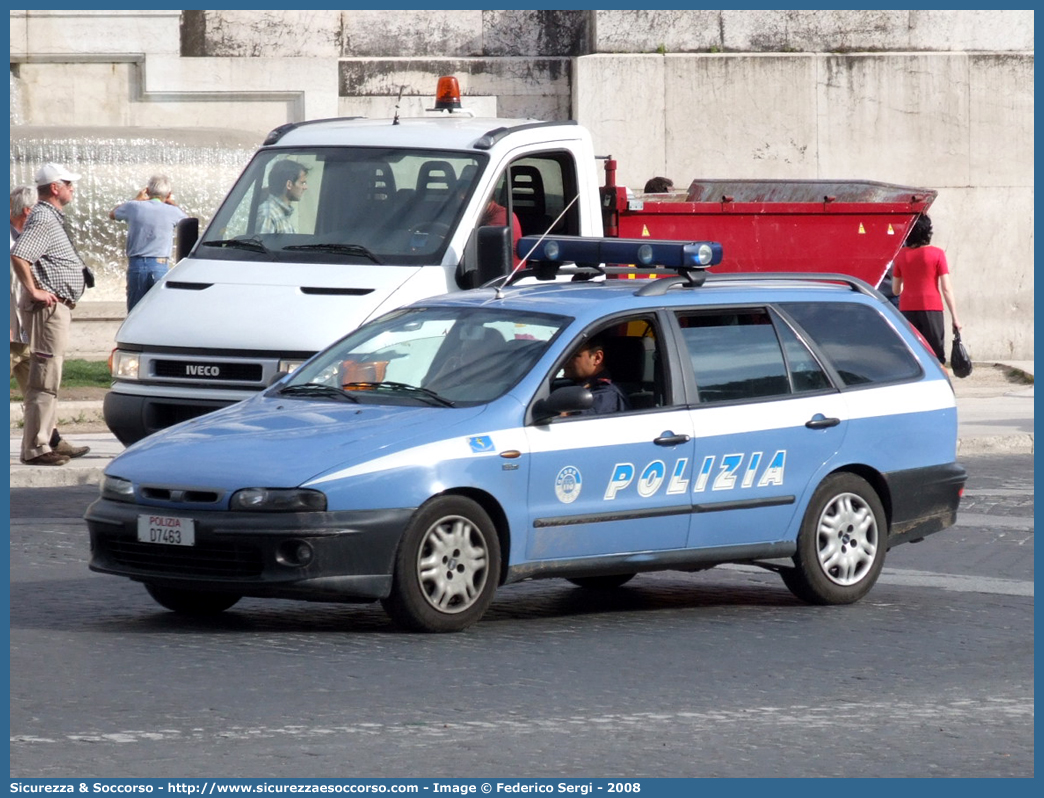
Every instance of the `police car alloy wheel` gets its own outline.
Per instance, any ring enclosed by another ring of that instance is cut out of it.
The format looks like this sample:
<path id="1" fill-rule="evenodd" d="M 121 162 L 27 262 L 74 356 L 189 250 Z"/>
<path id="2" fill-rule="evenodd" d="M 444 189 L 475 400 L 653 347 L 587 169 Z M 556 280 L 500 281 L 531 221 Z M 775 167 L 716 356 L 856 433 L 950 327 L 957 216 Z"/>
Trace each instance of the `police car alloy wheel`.
<path id="1" fill-rule="evenodd" d="M 807 509 L 798 538 L 794 567 L 781 572 L 786 586 L 799 598 L 812 604 L 843 604 L 855 602 L 864 596 L 876 581 L 883 566 L 886 550 L 887 525 L 882 504 L 875 490 L 862 478 L 850 473 L 838 473 L 828 476 L 818 487 Z"/>
<path id="2" fill-rule="evenodd" d="M 500 574 L 500 547 L 495 528 L 487 513 L 475 502 L 462 497 L 437 497 L 420 508 L 414 515 L 402 539 L 395 561 L 394 578 L 391 595 L 381 603 L 395 622 L 412 630 L 438 632 L 459 631 L 477 622 L 492 600 Z"/>
<path id="3" fill-rule="evenodd" d="M 217 614 L 233 606 L 240 600 L 241 596 L 229 593 L 191 590 L 166 587 L 146 583 L 145 588 L 152 598 L 163 607 L 180 614 L 203 616 Z"/>

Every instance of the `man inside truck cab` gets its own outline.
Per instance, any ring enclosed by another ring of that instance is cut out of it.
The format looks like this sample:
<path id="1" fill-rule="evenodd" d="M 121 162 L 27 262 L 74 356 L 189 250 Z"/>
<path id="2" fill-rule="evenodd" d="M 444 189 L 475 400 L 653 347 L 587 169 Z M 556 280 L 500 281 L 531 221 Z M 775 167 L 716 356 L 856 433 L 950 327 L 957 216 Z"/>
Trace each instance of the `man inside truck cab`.
<path id="1" fill-rule="evenodd" d="M 479 226 L 507 226 L 507 208 L 497 200 L 498 196 L 504 202 L 506 180 L 502 177 L 498 186 L 490 196 L 479 220 Z M 517 266 L 520 260 L 517 251 L 517 245 L 522 233 L 521 225 L 516 214 L 512 212 L 511 219 L 512 235 L 511 248 L 513 265 Z"/>
<path id="2" fill-rule="evenodd" d="M 270 171 L 268 181 L 269 196 L 259 204 L 256 231 L 261 234 L 271 233 L 288 234 L 296 233 L 296 229 L 291 219 L 294 209 L 293 204 L 299 201 L 307 188 L 307 168 L 295 161 L 288 159 L 276 161 Z"/>

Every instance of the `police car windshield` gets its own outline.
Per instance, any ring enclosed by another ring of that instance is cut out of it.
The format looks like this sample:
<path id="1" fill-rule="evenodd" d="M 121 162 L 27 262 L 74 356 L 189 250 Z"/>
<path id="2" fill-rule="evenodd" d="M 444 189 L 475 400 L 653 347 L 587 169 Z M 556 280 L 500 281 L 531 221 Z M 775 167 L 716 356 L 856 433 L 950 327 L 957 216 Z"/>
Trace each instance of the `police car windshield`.
<path id="1" fill-rule="evenodd" d="M 360 328 L 293 373 L 282 389 L 312 383 L 350 390 L 362 403 L 422 404 L 436 406 L 462 406 L 488 402 L 504 394 L 528 372 L 571 319 L 563 316 L 489 308 L 453 307 L 400 309 Z"/>
<path id="2" fill-rule="evenodd" d="M 487 160 L 484 153 L 356 147 L 265 148 L 254 157 L 205 232 L 195 256 L 226 260 L 301 263 L 363 263 L 408 265 L 440 262 Z"/>

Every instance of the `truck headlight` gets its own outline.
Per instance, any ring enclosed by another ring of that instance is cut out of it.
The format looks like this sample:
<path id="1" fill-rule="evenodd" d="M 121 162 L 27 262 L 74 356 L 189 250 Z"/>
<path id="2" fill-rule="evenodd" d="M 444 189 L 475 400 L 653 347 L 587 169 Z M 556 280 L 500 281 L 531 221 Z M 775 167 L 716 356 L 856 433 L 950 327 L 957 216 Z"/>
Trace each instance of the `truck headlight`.
<path id="1" fill-rule="evenodd" d="M 102 498 L 118 501 L 129 502 L 134 502 L 134 489 L 131 481 L 110 475 L 104 474 L 99 484 L 99 489 Z"/>
<path id="2" fill-rule="evenodd" d="M 130 380 L 139 380 L 139 374 L 140 354 L 116 350 L 113 354 L 111 369 L 111 373 L 115 379 Z"/>
<path id="3" fill-rule="evenodd" d="M 302 359 L 283 359 L 278 362 L 278 371 L 281 372 L 291 373 L 303 364 L 306 360 Z"/>
<path id="4" fill-rule="evenodd" d="M 286 489 L 248 488 L 234 492 L 230 499 L 229 510 L 238 511 L 275 512 L 296 512 L 325 511 L 327 506 L 326 496 L 322 492 L 308 489 Z"/>

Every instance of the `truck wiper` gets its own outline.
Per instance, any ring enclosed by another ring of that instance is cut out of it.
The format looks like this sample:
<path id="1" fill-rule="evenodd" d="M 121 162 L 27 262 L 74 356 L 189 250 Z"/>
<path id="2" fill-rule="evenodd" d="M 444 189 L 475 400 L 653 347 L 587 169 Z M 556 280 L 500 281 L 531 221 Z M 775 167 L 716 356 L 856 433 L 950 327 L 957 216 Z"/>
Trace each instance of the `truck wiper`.
<path id="1" fill-rule="evenodd" d="M 398 390 L 421 394 L 420 398 L 426 399 L 442 406 L 455 407 L 455 403 L 429 389 L 393 381 L 381 381 L 379 382 L 354 382 L 346 383 L 346 387 L 375 390 L 380 389 Z"/>
<path id="2" fill-rule="evenodd" d="M 306 383 L 285 386 L 277 392 L 281 395 L 291 395 L 304 396 L 327 397 L 349 401 L 356 403 L 359 401 L 357 397 L 339 387 L 316 383 Z"/>
<path id="3" fill-rule="evenodd" d="M 382 262 L 377 256 L 363 245 L 355 244 L 333 243 L 315 243 L 311 244 L 290 245 L 283 248 L 285 250 L 302 250 L 321 251 L 352 255 L 359 255 L 367 258 L 374 263 L 381 264 Z"/>
<path id="4" fill-rule="evenodd" d="M 258 239 L 254 238 L 248 239 L 235 239 L 208 241 L 201 242 L 201 246 L 228 248 L 235 248 L 269 254 L 270 250 Z"/>

